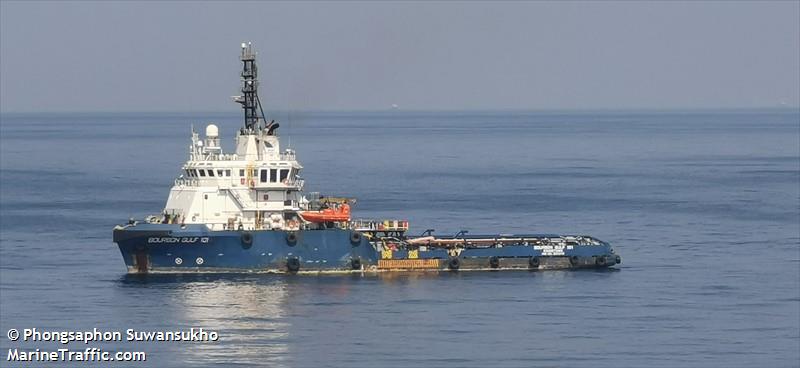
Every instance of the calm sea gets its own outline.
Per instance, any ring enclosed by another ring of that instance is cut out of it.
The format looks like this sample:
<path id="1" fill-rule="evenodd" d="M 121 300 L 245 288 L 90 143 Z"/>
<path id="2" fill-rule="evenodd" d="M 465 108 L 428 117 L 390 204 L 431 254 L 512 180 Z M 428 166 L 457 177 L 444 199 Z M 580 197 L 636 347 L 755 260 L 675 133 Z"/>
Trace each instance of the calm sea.
<path id="1" fill-rule="evenodd" d="M 191 123 L 200 132 L 209 121 L 218 123 L 226 149 L 232 146 L 232 134 L 241 124 L 237 110 L 227 114 L 3 114 L 0 130 L 0 364 L 7 367 L 8 348 L 146 351 L 147 362 L 129 366 L 406 367 L 798 367 L 800 360 L 800 113 L 795 110 L 739 110 L 735 111 L 667 112 L 306 113 L 278 114 L 284 145 L 297 150 L 309 191 L 359 198 L 354 213 L 360 217 L 397 217 L 410 219 L 413 233 L 434 227 L 438 232 L 533 232 L 590 234 L 612 243 L 624 261 L 617 271 L 408 274 L 376 276 L 295 277 L 252 275 L 130 277 L 110 236 L 113 225 L 160 211 L 180 165 L 186 160 Z M 10 342 L 5 331 L 35 327 L 41 330 L 109 330 L 174 331 L 194 327 L 219 332 L 218 343 L 119 342 L 102 344 Z"/>

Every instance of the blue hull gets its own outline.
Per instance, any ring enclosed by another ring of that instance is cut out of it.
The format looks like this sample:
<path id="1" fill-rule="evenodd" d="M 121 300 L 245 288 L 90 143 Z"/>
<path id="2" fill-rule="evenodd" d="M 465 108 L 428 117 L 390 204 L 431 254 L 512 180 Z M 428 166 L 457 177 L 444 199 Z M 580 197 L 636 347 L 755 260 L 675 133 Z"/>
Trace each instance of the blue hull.
<path id="1" fill-rule="evenodd" d="M 158 272 L 301 272 L 346 272 L 420 270 L 481 270 L 609 267 L 619 263 L 620 259 L 606 242 L 599 245 L 579 245 L 564 248 L 562 253 L 554 255 L 531 245 L 524 244 L 485 248 L 467 248 L 456 256 L 443 249 L 397 250 L 389 253 L 376 250 L 366 237 L 352 231 L 343 229 L 305 230 L 293 232 L 268 230 L 247 232 L 237 231 L 209 231 L 201 225 L 155 224 L 138 224 L 115 228 L 114 240 L 118 245 L 129 273 Z"/>

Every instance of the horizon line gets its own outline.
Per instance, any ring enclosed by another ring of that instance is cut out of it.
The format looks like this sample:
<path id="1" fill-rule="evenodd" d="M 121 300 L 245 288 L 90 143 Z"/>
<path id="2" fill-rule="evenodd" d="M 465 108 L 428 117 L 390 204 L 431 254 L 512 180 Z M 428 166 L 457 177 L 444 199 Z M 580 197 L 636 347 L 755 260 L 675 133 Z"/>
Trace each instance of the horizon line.
<path id="1" fill-rule="evenodd" d="M 476 108 L 458 109 L 404 109 L 400 108 L 366 109 L 268 109 L 267 111 L 283 113 L 419 113 L 480 113 L 511 112 L 546 113 L 563 112 L 687 112 L 720 111 L 767 110 L 800 110 L 800 106 L 751 106 L 749 107 L 624 107 L 572 108 L 486 108 L 480 109 Z M 179 110 L 57 110 L 49 111 L 14 110 L 10 111 L 0 111 L 0 115 L 29 114 L 165 114 L 210 114 L 223 115 L 240 113 L 240 111 L 202 110 L 183 111 Z"/>

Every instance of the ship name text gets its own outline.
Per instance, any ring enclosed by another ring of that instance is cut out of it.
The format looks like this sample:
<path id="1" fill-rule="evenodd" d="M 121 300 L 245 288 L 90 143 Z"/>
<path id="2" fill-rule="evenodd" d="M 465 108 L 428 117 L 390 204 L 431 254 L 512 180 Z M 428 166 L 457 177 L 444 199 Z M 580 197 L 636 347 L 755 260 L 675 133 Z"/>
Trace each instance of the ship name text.
<path id="1" fill-rule="evenodd" d="M 148 244 L 175 244 L 179 243 L 184 244 L 207 243 L 209 243 L 209 237 L 150 237 L 147 241 Z"/>

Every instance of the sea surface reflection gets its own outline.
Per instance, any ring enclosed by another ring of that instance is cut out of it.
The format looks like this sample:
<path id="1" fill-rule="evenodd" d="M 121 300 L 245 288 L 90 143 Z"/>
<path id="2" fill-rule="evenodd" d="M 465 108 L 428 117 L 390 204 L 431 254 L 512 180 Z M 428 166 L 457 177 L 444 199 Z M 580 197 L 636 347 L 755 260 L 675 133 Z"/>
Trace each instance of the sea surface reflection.
<path id="1" fill-rule="evenodd" d="M 180 360 L 186 364 L 205 363 L 218 363 L 226 365 L 266 365 L 272 367 L 287 367 L 289 327 L 287 304 L 291 288 L 287 286 L 287 280 L 281 277 L 261 276 L 256 277 L 239 275 L 126 275 L 119 280 L 120 293 L 137 293 L 136 289 L 142 289 L 142 297 L 153 307 L 164 307 L 176 313 L 169 313 L 171 320 L 169 325 L 184 329 L 197 328 L 218 332 L 220 339 L 216 342 L 190 343 L 191 347 L 180 350 Z M 158 289 L 159 293 L 153 293 L 151 289 Z"/>

